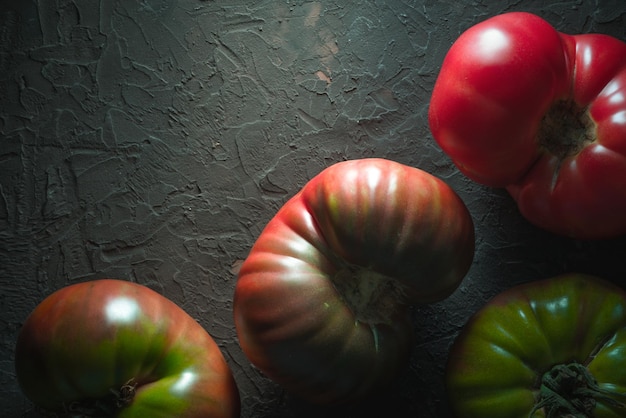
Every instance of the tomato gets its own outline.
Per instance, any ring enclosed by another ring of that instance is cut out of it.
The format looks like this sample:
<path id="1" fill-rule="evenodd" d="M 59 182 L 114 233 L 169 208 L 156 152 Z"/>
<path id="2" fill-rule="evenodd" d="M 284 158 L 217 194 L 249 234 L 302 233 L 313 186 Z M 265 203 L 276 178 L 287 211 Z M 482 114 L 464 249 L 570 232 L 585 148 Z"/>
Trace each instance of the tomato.
<path id="1" fill-rule="evenodd" d="M 568 274 L 552 278 L 528 283 L 511 288 L 493 298 L 471 318 L 453 344 L 448 361 L 446 377 L 450 402 L 458 417 L 502 418 L 565 417 L 617 418 L 626 416 L 626 291 L 602 279 L 580 274 Z"/>
<path id="2" fill-rule="evenodd" d="M 15 364 L 18 381 L 25 395 L 42 409 L 74 416 L 104 416 L 124 418 L 167 417 L 196 418 L 227 418 L 239 416 L 239 394 L 229 368 L 216 343 L 198 323 L 173 302 L 148 288 L 134 283 L 118 280 L 104 279 L 76 284 L 60 289 L 42 301 L 27 318 L 18 336 L 15 355 Z"/>
<path id="3" fill-rule="evenodd" d="M 626 43 L 607 35 L 597 34 L 568 35 L 557 31 L 546 21 L 530 13 L 514 12 L 492 17 L 470 28 L 457 39 L 446 55 L 432 93 L 428 117 L 433 137 L 463 173 L 473 180 L 489 186 L 506 188 L 517 203 L 522 215 L 535 225 L 561 235 L 583 239 L 599 239 L 626 234 L 626 81 Z"/>
<path id="4" fill-rule="evenodd" d="M 317 403 L 345 403 L 359 399 L 383 387 L 406 365 L 411 347 L 412 329 L 408 313 L 410 304 L 431 302 L 443 299 L 456 289 L 472 262 L 474 251 L 474 227 L 468 211 L 458 196 L 446 183 L 421 170 L 387 160 L 374 158 L 340 162 L 327 168 L 312 179 L 276 213 L 261 233 L 240 269 L 234 295 L 234 318 L 241 347 L 250 361 L 269 377 L 300 398 Z"/>

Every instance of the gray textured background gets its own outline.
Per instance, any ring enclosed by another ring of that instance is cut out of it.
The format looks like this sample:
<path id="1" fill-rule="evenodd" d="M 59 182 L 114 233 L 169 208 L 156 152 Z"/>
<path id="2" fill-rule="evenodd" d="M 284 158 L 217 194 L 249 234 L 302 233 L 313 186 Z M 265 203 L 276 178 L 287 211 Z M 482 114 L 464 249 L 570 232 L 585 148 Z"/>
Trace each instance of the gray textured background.
<path id="1" fill-rule="evenodd" d="M 494 294 L 514 284 L 569 271 L 589 272 L 626 285 L 626 239 L 595 242 L 572 241 L 539 231 L 521 218 L 507 193 L 473 184 L 461 175 L 431 139 L 426 120 L 428 100 L 442 60 L 453 40 L 468 27 L 492 15 L 519 9 L 537 13 L 566 33 L 601 32 L 626 40 L 626 4 L 623 0 L 501 1 L 368 0 L 364 1 L 38 0 L 0 1 L 0 300 L 0 415 L 7 417 L 37 417 L 17 386 L 13 369 L 13 349 L 19 327 L 30 311 L 51 291 L 74 282 L 105 277 L 123 278 L 150 286 L 181 305 L 216 338 L 234 372 L 242 397 L 242 417 L 448 417 L 442 379 L 448 347 L 467 318 Z M 378 156 L 425 169 L 448 182 L 463 198 L 476 221 L 477 249 L 474 264 L 459 290 L 444 302 L 414 309 L 416 339 L 411 362 L 387 393 L 349 409 L 316 408 L 292 398 L 250 366 L 238 346 L 231 313 L 236 269 L 265 224 L 285 200 L 321 169 L 340 160 Z"/>

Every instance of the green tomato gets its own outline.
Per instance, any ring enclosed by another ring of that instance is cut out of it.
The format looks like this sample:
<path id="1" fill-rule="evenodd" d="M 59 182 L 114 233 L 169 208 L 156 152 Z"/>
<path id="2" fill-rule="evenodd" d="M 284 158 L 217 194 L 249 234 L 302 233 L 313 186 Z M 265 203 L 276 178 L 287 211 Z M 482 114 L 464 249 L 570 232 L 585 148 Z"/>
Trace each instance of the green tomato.
<path id="1" fill-rule="evenodd" d="M 626 416 L 626 292 L 614 285 L 598 278 L 577 274 L 570 274 L 517 286 L 504 292 L 494 298 L 471 318 L 452 346 L 446 372 L 447 390 L 452 407 L 458 417 L 502 418 L 571 417 L 617 418 Z"/>

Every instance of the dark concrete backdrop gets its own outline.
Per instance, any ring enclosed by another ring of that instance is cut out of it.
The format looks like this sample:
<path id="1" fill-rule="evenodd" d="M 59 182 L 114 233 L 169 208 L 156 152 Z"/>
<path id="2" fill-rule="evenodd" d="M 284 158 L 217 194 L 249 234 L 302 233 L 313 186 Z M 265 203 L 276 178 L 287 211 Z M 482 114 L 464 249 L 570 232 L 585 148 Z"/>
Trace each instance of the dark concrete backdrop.
<path id="1" fill-rule="evenodd" d="M 493 295 L 515 284 L 570 271 L 593 273 L 625 285 L 626 238 L 589 243 L 554 236 L 528 225 L 504 191 L 482 187 L 465 179 L 431 139 L 426 120 L 429 96 L 446 50 L 462 31 L 489 16 L 518 9 L 537 13 L 566 33 L 601 32 L 626 40 L 626 3 L 622 0 L 503 1 L 469 0 L 340 0 L 318 1 L 264 0 L 236 1 L 212 0 L 5 0 L 0 3 L 0 415 L 6 417 L 35 417 L 32 406 L 20 393 L 13 369 L 13 348 L 21 322 L 47 294 L 70 283 L 110 276 L 135 281 L 156 289 L 192 314 L 215 337 L 233 370 L 241 392 L 243 418 L 318 417 L 448 417 L 442 380 L 448 347 L 467 318 Z M 416 340 L 411 363 L 386 394 L 348 409 L 314 407 L 292 398 L 250 366 L 238 346 L 231 312 L 236 270 L 261 230 L 281 204 L 321 169 L 339 160 L 379 156 L 422 168 L 447 181 L 466 202 L 476 222 L 477 248 L 474 264 L 459 290 L 444 302 L 414 308 Z"/>

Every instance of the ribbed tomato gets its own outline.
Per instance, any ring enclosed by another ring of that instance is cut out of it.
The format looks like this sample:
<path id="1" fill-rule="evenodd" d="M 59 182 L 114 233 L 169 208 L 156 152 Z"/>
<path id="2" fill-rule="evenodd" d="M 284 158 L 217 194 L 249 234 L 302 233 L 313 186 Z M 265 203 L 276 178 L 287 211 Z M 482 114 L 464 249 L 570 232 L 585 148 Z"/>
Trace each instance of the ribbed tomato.
<path id="1" fill-rule="evenodd" d="M 626 234 L 626 93 L 626 42 L 604 34 L 569 35 L 559 32 L 546 21 L 530 13 L 514 12 L 498 15 L 472 26 L 458 38 L 447 53 L 433 91 L 429 111 L 429 124 L 435 139 L 464 174 L 478 182 L 495 187 L 506 187 L 526 218 L 536 225 L 562 235 L 585 239 L 606 238 Z"/>
<path id="2" fill-rule="evenodd" d="M 576 417 L 617 418 L 626 416 L 626 292 L 615 285 L 594 277 L 578 274 L 566 275 L 532 282 L 512 288 L 496 296 L 472 317 L 455 341 L 450 353 L 447 370 L 447 387 L 451 404 L 458 418 L 495 418 Z"/>
<path id="3" fill-rule="evenodd" d="M 25 395 L 41 408 L 57 413 L 66 413 L 72 416 L 103 416 L 125 418 L 167 417 L 196 418 L 233 418 L 239 416 L 239 394 L 230 370 L 216 343 L 198 323 L 172 301 L 144 286 L 126 281 L 104 279 L 76 284 L 60 289 L 43 300 L 25 321 L 18 337 L 15 360 L 18 381 Z"/>
<path id="4" fill-rule="evenodd" d="M 261 233 L 240 270 L 234 298 L 234 316 L 241 347 L 251 362 L 268 376 L 302 398 L 321 403 L 348 401 L 363 397 L 388 383 L 406 363 L 410 348 L 412 329 L 407 309 L 413 303 L 426 303 L 443 299 L 456 289 L 472 262 L 474 251 L 474 229 L 470 215 L 460 198 L 447 184 L 424 171 L 384 159 L 363 159 L 338 163 L 324 170 L 310 181 L 282 207 Z"/>

